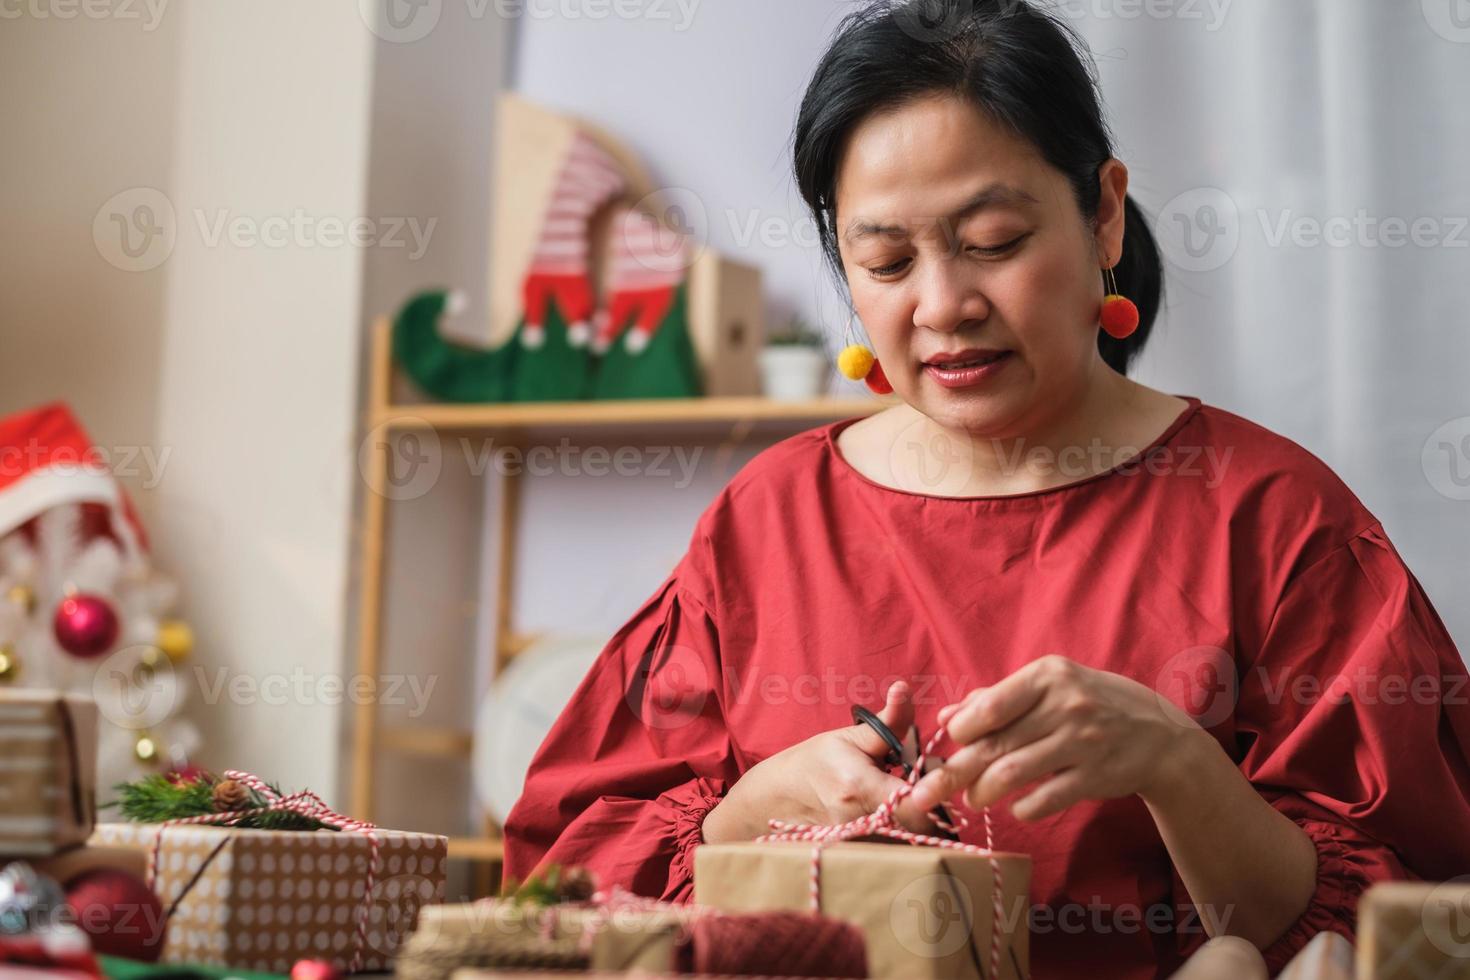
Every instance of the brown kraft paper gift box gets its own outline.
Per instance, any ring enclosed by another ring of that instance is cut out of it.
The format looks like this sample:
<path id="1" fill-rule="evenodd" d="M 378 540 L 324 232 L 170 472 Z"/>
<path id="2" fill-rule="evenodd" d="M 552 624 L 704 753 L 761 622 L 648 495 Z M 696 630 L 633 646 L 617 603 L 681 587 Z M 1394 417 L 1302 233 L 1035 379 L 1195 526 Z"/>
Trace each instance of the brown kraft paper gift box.
<path id="1" fill-rule="evenodd" d="M 996 852 L 1002 879 L 1002 922 L 999 978 L 989 977 L 994 907 L 991 858 L 954 849 L 882 843 L 843 842 L 827 845 L 821 852 L 821 913 L 860 926 L 866 938 L 869 975 L 876 977 L 939 978 L 979 978 L 983 980 L 1020 980 L 1030 974 L 1027 918 L 1031 863 L 1028 856 Z M 729 911 L 810 909 L 811 842 L 748 842 L 698 846 L 695 855 L 695 903 Z"/>
<path id="2" fill-rule="evenodd" d="M 567 904 L 548 909 L 500 899 L 475 903 L 426 907 L 421 911 L 417 927 L 400 951 L 396 970 L 400 980 L 447 980 L 455 970 L 463 967 L 566 969 L 618 972 L 671 973 L 675 971 L 678 944 L 683 924 L 692 917 L 677 910 L 616 910 L 604 917 L 596 908 Z M 589 940 L 584 936 L 590 928 L 596 930 Z"/>
<path id="3" fill-rule="evenodd" d="M 0 859 L 47 857 L 86 840 L 92 829 L 95 810 L 95 775 L 98 729 L 96 705 L 92 700 L 74 695 L 38 690 L 34 691 L 0 691 L 0 793 Z"/>
<path id="4" fill-rule="evenodd" d="M 1362 980 L 1411 980 L 1470 976 L 1470 880 L 1462 877 L 1445 883 L 1399 882 L 1378 883 L 1366 890 L 1358 906 L 1356 976 Z"/>
<path id="5" fill-rule="evenodd" d="M 164 962 L 228 966 L 241 969 L 285 973 L 301 958 L 326 960 L 346 970 L 358 948 L 358 929 L 372 856 L 367 834 L 330 831 L 273 831 L 194 825 L 164 828 L 153 887 L 169 917 L 163 955 Z M 411 929 L 418 908 L 444 900 L 446 837 L 378 829 L 379 864 L 367 913 L 367 936 L 361 946 L 363 970 L 388 970 L 400 943 Z M 90 844 L 150 849 L 159 831 L 159 824 L 98 824 Z"/>

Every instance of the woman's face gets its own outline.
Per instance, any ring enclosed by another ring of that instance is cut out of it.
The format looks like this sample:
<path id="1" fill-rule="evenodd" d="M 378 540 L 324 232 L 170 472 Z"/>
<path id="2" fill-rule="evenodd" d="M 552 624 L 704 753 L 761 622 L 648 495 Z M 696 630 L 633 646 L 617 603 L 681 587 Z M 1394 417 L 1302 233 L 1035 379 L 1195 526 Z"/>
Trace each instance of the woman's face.
<path id="1" fill-rule="evenodd" d="M 1119 255 L 1126 170 L 1115 160 L 1106 164 L 1096 232 L 1083 221 L 1069 182 L 1029 145 L 958 97 L 936 96 L 868 117 L 853 131 L 838 168 L 835 231 L 854 306 L 892 386 L 905 401 L 941 425 L 996 437 L 1024 434 L 1079 403 L 1097 369 L 1107 370 L 1097 351 L 1098 320 L 1103 295 L 1100 254 Z"/>

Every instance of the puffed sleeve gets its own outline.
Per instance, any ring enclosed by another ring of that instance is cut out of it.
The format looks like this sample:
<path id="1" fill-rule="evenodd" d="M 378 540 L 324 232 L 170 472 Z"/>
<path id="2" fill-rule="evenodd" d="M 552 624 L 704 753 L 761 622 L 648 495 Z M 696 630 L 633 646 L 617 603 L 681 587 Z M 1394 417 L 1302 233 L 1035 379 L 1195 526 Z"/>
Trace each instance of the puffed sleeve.
<path id="1" fill-rule="evenodd" d="M 702 842 L 701 823 L 737 776 L 720 704 L 720 637 L 697 542 L 673 573 L 606 645 L 533 759 L 522 794 L 505 824 L 505 877 L 521 881 L 543 864 L 590 868 L 601 886 L 619 885 L 641 895 L 685 902 L 692 895 L 693 849 Z"/>
<path id="2" fill-rule="evenodd" d="M 1377 523 L 1295 575 L 1281 597 L 1256 658 L 1241 670 L 1236 717 L 1242 771 L 1271 804 L 1298 824 L 1315 843 L 1318 855 L 1317 890 L 1303 915 L 1264 953 L 1274 974 L 1316 933 L 1329 930 L 1353 938 L 1358 900 L 1368 885 L 1388 879 L 1445 879 L 1470 870 L 1470 693 L 1464 664 L 1438 614 Z"/>

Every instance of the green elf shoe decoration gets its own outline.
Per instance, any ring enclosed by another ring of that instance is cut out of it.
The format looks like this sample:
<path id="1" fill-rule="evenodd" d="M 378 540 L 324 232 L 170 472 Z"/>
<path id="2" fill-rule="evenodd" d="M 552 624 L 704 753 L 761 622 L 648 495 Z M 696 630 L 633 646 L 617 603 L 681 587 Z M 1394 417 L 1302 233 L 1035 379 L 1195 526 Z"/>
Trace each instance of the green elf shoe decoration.
<path id="1" fill-rule="evenodd" d="M 510 382 L 520 350 L 514 340 L 494 349 L 478 349 L 445 341 L 439 333 L 439 321 L 444 315 L 458 313 L 464 306 L 463 294 L 433 289 L 414 296 L 398 313 L 393 328 L 393 357 L 419 388 L 432 397 L 449 402 L 502 402 L 510 399 Z"/>
<path id="2" fill-rule="evenodd" d="M 482 350 L 443 339 L 439 325 L 442 316 L 459 314 L 465 305 L 462 293 L 435 290 L 417 294 L 400 311 L 394 325 L 393 343 L 395 360 L 425 393 L 441 401 L 476 403 L 518 401 L 549 401 L 580 400 L 589 397 L 594 367 L 587 349 L 575 349 L 568 343 L 566 324 L 554 300 L 547 303 L 540 347 L 526 349 L 522 339 L 525 323 L 519 324 L 514 335 L 499 347 Z"/>

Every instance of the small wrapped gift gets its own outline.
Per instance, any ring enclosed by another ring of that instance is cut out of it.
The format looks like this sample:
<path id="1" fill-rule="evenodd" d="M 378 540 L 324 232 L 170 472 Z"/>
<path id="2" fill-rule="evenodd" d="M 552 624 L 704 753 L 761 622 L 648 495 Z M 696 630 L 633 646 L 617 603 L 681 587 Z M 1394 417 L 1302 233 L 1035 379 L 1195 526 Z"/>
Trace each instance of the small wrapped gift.
<path id="1" fill-rule="evenodd" d="M 145 851 L 148 882 L 165 908 L 166 927 L 162 960 L 284 973 L 299 959 L 322 960 L 349 972 L 387 969 L 421 906 L 443 902 L 447 840 L 442 836 L 384 830 L 335 814 L 309 791 L 285 796 L 248 773 L 227 771 L 222 780 L 190 784 L 179 791 L 183 800 L 212 797 L 224 810 L 152 823 L 99 824 L 90 842 L 95 845 L 130 847 Z M 285 818 L 323 827 L 312 830 L 270 829 L 259 824 Z M 155 799 L 162 786 L 155 780 L 140 782 L 145 796 Z M 137 809 L 125 787 L 123 812 Z"/>
<path id="2" fill-rule="evenodd" d="M 443 901 L 447 839 L 432 835 L 376 830 L 379 870 L 368 892 L 369 870 L 374 861 L 369 835 L 329 831 L 277 831 L 208 826 L 161 827 L 157 825 L 99 824 L 92 842 L 149 849 L 161 832 L 153 887 L 169 916 L 162 960 L 284 973 L 300 958 L 327 960 L 339 969 L 387 969 L 419 906 Z"/>
<path id="3" fill-rule="evenodd" d="M 868 976 L 861 932 L 848 923 L 806 913 L 776 912 L 732 914 L 705 907 L 659 902 L 615 887 L 606 891 L 591 891 L 591 877 L 579 869 L 554 868 L 516 889 L 514 897 L 422 910 L 418 928 L 399 954 L 397 969 L 400 980 L 447 980 L 462 968 L 589 970 L 593 972 L 861 978 Z"/>
<path id="4" fill-rule="evenodd" d="M 396 973 L 401 980 L 448 980 L 455 970 L 462 967 L 613 971 L 674 972 L 683 928 L 693 917 L 689 910 L 671 906 L 654 909 L 609 911 L 587 904 L 536 906 L 503 899 L 466 904 L 427 907 L 421 910 L 418 925 L 399 952 Z"/>
<path id="5" fill-rule="evenodd" d="M 864 932 L 869 970 L 876 977 L 972 978 L 1020 980 L 1028 975 L 1027 901 L 1031 859 L 1022 855 L 867 842 L 839 842 L 820 849 L 820 913 L 858 926 Z M 813 844 L 794 841 L 701 845 L 695 852 L 695 902 L 725 910 L 810 909 L 812 901 Z M 995 895 L 998 874 L 1001 916 L 997 927 Z M 997 959 L 1000 972 L 991 972 Z"/>
<path id="6" fill-rule="evenodd" d="M 97 710 L 94 701 L 74 695 L 48 691 L 0 691 L 0 745 L 4 745 L 4 759 L 0 766 L 0 858 L 47 857 L 87 839 L 94 822 L 97 733 Z"/>
<path id="7" fill-rule="evenodd" d="M 988 811 L 984 819 L 985 848 L 961 842 L 960 835 L 970 822 L 940 806 L 928 814 L 946 838 L 910 832 L 899 825 L 895 813 L 926 770 L 925 761 L 946 736 L 942 729 L 926 743 L 913 762 L 904 764 L 908 777 L 876 810 L 842 824 L 823 826 L 769 820 L 771 833 L 747 843 L 701 845 L 695 849 L 695 902 L 723 910 L 801 909 L 855 926 L 862 931 L 871 977 L 962 978 L 981 980 L 1021 980 L 1029 975 L 1028 897 L 1031 865 L 1029 856 L 994 851 Z"/>

